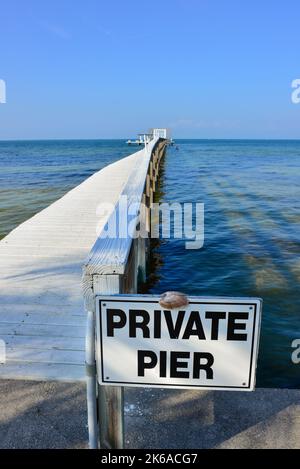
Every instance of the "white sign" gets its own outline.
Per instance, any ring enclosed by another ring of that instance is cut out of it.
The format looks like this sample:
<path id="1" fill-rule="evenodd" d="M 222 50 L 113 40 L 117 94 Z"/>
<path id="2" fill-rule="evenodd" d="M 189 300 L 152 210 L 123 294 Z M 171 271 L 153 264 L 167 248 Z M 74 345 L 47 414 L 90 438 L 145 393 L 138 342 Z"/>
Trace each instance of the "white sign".
<path id="1" fill-rule="evenodd" d="M 190 297 L 188 307 L 172 310 L 165 310 L 159 304 L 159 297 L 139 295 L 140 296 L 119 295 L 113 296 L 97 297 L 97 359 L 98 379 L 100 384 L 144 387 L 191 388 L 252 391 L 255 386 L 255 379 L 262 305 L 262 300 L 255 298 L 212 298 Z"/>

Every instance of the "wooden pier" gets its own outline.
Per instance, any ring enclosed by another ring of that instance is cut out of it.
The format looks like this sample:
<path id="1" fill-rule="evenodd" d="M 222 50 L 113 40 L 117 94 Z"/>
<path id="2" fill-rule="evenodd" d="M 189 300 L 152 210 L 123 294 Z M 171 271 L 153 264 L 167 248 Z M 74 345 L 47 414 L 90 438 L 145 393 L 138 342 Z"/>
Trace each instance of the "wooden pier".
<path id="1" fill-rule="evenodd" d="M 0 379 L 10 379 L 71 382 L 85 381 L 87 386 L 87 400 L 90 448 L 107 447 L 121 448 L 124 444 L 123 407 L 123 388 L 106 389 L 98 385 L 95 352 L 95 296 L 101 293 L 137 293 L 138 277 L 145 278 L 146 270 L 147 240 L 141 236 L 136 236 L 142 211 L 146 230 L 150 230 L 150 209 L 158 177 L 160 162 L 166 147 L 166 140 L 154 137 L 142 150 L 106 167 L 69 192 L 59 200 L 18 227 L 0 242 L 1 273 L 0 278 L 0 338 L 1 350 L 5 352 L 0 363 Z M 136 207 L 132 217 L 137 220 L 130 232 L 126 229 L 126 236 L 116 235 L 112 238 L 104 236 L 105 228 L 111 218 L 120 215 L 120 202 L 125 196 L 127 208 Z M 97 214 L 97 209 L 105 204 L 106 209 Z"/>
<path id="2" fill-rule="evenodd" d="M 6 354 L 6 361 L 0 365 L 0 379 L 77 381 L 86 380 L 85 357 L 86 316 L 81 282 L 82 267 L 85 262 L 91 280 L 94 273 L 94 267 L 102 271 L 101 263 L 111 255 L 109 244 L 105 246 L 97 241 L 96 226 L 99 232 L 106 222 L 109 214 L 97 216 L 96 211 L 98 204 L 104 202 L 117 205 L 120 194 L 131 187 L 133 192 L 141 187 L 150 193 L 153 189 L 158 169 L 158 150 L 161 155 L 165 144 L 154 139 L 146 148 L 102 169 L 47 208 L 19 226 L 0 242 L 1 271 L 0 276 L 0 339 L 5 342 Z M 130 251 L 132 240 L 128 239 L 122 249 L 123 254 Z M 136 286 L 134 271 L 130 282 Z M 87 278 L 85 274 L 85 294 L 87 294 L 86 284 Z"/>

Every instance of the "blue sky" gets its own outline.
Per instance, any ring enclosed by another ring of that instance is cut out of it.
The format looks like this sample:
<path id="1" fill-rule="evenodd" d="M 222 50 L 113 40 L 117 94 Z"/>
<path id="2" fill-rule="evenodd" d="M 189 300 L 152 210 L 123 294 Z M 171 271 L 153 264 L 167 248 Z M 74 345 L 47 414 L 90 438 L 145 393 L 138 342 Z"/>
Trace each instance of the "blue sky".
<path id="1" fill-rule="evenodd" d="M 300 104 L 296 105 L 291 102 L 291 82 L 300 76 L 300 4 L 298 0 L 287 0 L 283 2 L 268 0 L 239 1 L 235 0 L 154 0 L 150 2 L 133 0 L 84 0 L 10 0 L 1 2 L 0 51 L 0 78 L 5 80 L 7 88 L 7 104 L 0 104 L 0 139 L 49 138 L 127 138 L 153 126 L 170 126 L 174 136 L 188 138 L 300 138 Z"/>

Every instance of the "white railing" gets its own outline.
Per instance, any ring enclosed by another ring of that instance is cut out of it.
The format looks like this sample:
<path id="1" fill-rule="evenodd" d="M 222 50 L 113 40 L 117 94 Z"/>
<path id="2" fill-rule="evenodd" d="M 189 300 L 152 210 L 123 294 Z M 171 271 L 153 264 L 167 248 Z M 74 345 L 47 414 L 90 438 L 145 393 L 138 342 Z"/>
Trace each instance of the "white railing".
<path id="1" fill-rule="evenodd" d="M 97 378 L 97 361 L 95 355 L 95 307 L 97 295 L 128 293 L 137 293 L 138 287 L 138 278 L 145 280 L 146 274 L 147 247 L 149 238 L 138 236 L 138 227 L 134 220 L 141 220 L 141 204 L 147 208 L 143 212 L 143 224 L 150 233 L 150 209 L 156 188 L 161 160 L 165 152 L 166 141 L 161 139 L 152 139 L 142 151 L 137 152 L 136 165 L 131 173 L 118 201 L 103 230 L 92 249 L 83 267 L 83 288 L 87 317 L 86 355 L 89 438 L 91 448 L 124 448 L 123 395 L 123 387 L 107 387 L 98 385 Z M 125 236 L 107 237 L 105 233 L 110 223 L 117 221 L 117 229 L 124 220 L 121 211 L 121 201 L 125 199 L 130 210 L 130 219 L 126 221 L 131 223 L 131 228 L 127 230 Z"/>

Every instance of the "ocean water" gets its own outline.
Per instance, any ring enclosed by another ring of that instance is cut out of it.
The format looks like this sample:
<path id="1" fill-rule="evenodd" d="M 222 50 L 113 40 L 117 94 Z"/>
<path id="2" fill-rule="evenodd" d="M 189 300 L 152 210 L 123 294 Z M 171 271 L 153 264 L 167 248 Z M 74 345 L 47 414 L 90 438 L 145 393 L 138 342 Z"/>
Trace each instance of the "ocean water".
<path id="1" fill-rule="evenodd" d="M 300 366 L 291 362 L 291 342 L 296 338 L 300 338 L 300 297 L 299 293 L 300 261 L 300 141 L 233 141 L 183 140 L 177 142 L 178 150 L 174 147 L 168 149 L 163 169 L 159 199 L 166 202 L 201 202 L 205 204 L 205 242 L 203 248 L 197 251 L 185 249 L 185 241 L 176 239 L 162 240 L 154 245 L 148 291 L 152 293 L 160 293 L 170 289 L 182 291 L 190 295 L 258 296 L 264 299 L 262 328 L 257 381 L 258 386 L 283 387 L 300 387 Z M 108 141 L 97 141 L 0 142 L 0 238 L 4 236 L 13 228 L 52 202 L 93 173 L 108 164 L 135 151 L 132 147 L 127 147 L 124 141 Z"/>
<path id="2" fill-rule="evenodd" d="M 166 202 L 201 202 L 205 204 L 205 240 L 203 248 L 199 251 L 185 250 L 185 241 L 176 239 L 164 240 L 154 249 L 154 268 L 150 291 L 158 293 L 170 290 L 179 290 L 191 295 L 258 296 L 264 300 L 261 338 L 257 377 L 257 386 L 300 387 L 300 365 L 291 363 L 292 340 L 300 336 L 300 141 L 177 141 L 179 149 L 170 148 L 167 153 L 161 185 L 160 200 Z"/>
<path id="3" fill-rule="evenodd" d="M 0 142 L 0 239 L 19 224 L 44 208 L 91 175 L 105 166 L 133 152 L 132 148 L 126 145 L 120 140 L 85 140 L 67 141 L 36 141 Z"/>

